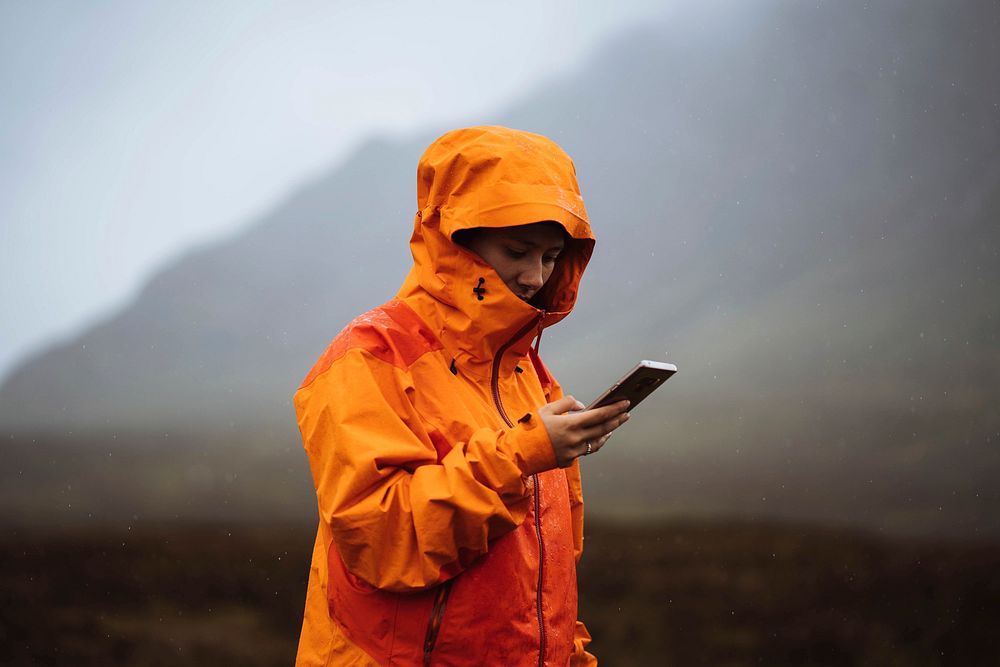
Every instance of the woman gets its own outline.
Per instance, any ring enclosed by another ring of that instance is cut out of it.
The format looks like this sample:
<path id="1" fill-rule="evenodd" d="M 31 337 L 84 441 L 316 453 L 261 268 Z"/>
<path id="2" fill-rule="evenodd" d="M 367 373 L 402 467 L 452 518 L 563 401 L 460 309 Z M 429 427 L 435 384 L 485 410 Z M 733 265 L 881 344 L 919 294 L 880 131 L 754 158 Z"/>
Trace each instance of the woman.
<path id="1" fill-rule="evenodd" d="M 594 243 L 570 158 L 545 137 L 499 127 L 478 127 L 452 131 L 431 144 L 418 163 L 418 210 L 411 242 L 414 265 L 395 299 L 358 317 L 337 336 L 298 389 L 294 402 L 317 493 L 320 514 L 297 665 L 537 665 L 596 664 L 585 648 L 590 638 L 577 616 L 576 563 L 582 549 L 582 499 L 578 458 L 600 449 L 612 431 L 627 419 L 626 402 L 591 411 L 563 393 L 536 354 L 542 330 L 569 315 Z"/>

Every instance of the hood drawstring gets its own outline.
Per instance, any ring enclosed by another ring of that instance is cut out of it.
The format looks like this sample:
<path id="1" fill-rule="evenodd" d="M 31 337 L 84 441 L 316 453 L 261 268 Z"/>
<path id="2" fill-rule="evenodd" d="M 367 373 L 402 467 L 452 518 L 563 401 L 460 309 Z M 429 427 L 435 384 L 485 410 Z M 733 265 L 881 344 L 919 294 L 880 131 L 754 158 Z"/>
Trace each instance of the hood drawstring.
<path id="1" fill-rule="evenodd" d="M 478 285 L 471 290 L 476 294 L 478 300 L 483 301 L 486 290 L 482 285 L 486 282 L 484 277 L 479 277 L 478 281 Z"/>

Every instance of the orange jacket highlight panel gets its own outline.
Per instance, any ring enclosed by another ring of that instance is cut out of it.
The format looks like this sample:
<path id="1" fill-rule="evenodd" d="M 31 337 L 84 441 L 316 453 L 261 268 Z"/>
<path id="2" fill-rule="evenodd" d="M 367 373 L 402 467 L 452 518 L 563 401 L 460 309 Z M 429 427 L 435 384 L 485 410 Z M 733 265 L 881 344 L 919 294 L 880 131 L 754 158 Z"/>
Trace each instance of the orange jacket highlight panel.
<path id="1" fill-rule="evenodd" d="M 294 403 L 317 494 L 319 520 L 296 665 L 596 665 L 585 647 L 591 638 L 577 618 L 576 562 L 582 550 L 583 504 L 578 463 L 560 470 L 537 409 L 563 395 L 530 343 L 571 311 L 594 243 L 571 160 L 556 144 L 541 136 L 498 127 L 478 127 L 449 132 L 429 146 L 418 166 L 418 209 L 410 244 L 415 263 L 395 299 L 356 318 L 336 337 L 295 393 Z M 558 222 L 567 233 L 567 244 L 546 284 L 530 303 L 516 297 L 487 263 L 452 240 L 457 231 L 481 227 L 505 227 L 547 220 Z"/>

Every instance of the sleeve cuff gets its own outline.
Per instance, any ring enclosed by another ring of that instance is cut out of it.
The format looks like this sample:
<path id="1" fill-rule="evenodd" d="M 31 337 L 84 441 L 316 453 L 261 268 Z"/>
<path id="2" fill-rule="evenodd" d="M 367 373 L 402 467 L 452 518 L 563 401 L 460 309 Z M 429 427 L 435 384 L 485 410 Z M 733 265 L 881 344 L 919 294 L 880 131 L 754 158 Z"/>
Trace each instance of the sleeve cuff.
<path id="1" fill-rule="evenodd" d="M 514 450 L 517 464 L 523 475 L 528 476 L 557 467 L 553 448 L 548 433 L 541 420 L 535 413 L 529 413 L 518 422 L 517 427 L 508 433 L 514 440 Z"/>

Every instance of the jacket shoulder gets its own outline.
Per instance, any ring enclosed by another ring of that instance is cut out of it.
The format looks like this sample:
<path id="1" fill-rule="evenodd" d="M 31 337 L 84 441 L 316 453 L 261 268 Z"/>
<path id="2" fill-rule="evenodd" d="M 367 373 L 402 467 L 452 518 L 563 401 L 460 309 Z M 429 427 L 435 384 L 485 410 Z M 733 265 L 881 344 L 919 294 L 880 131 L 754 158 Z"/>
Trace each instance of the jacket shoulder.
<path id="1" fill-rule="evenodd" d="M 300 388 L 306 387 L 352 349 L 362 349 L 381 361 L 406 371 L 416 360 L 425 354 L 443 347 L 432 331 L 412 309 L 399 299 L 394 299 L 356 317 L 335 337 L 303 381 Z"/>

